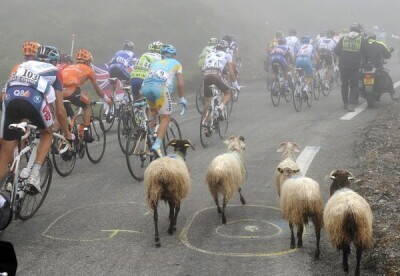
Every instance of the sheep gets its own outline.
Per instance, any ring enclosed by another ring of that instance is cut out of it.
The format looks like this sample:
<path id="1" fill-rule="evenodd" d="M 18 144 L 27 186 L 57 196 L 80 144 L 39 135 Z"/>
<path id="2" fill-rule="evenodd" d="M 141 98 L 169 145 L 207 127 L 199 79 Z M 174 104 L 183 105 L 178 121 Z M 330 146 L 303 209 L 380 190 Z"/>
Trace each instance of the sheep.
<path id="1" fill-rule="evenodd" d="M 293 165 L 292 169 L 295 170 L 299 167 L 295 164 L 294 160 L 296 156 L 296 153 L 300 152 L 300 148 L 298 144 L 297 143 L 289 142 L 282 142 L 277 150 L 277 152 L 281 152 L 282 154 L 282 160 L 278 166 L 275 172 L 275 183 L 279 197 L 280 195 L 280 188 L 285 179 L 280 172 L 279 168 L 287 166 L 289 164 L 293 164 Z"/>
<path id="2" fill-rule="evenodd" d="M 337 170 L 331 172 L 330 177 L 333 180 L 330 187 L 330 198 L 326 204 L 323 216 L 325 227 L 332 245 L 339 250 L 343 250 L 343 268 L 346 273 L 349 269 L 348 264 L 348 256 L 350 253 L 350 245 L 352 241 L 356 248 L 356 258 L 357 262 L 355 275 L 360 275 L 360 264 L 363 250 L 373 247 L 373 232 L 372 228 L 373 218 L 372 212 L 370 206 L 366 200 L 357 193 L 348 188 L 350 185 L 350 181 L 354 179 L 351 173 L 345 170 Z"/>
<path id="3" fill-rule="evenodd" d="M 189 140 L 180 140 L 174 139 L 166 145 L 174 147 L 175 154 L 172 154 L 155 160 L 149 164 L 144 173 L 144 181 L 147 191 L 146 193 L 148 205 L 153 212 L 154 217 L 155 235 L 155 246 L 160 247 L 161 245 L 159 237 L 158 224 L 158 204 L 160 200 L 168 202 L 169 208 L 169 217 L 170 223 L 168 232 L 171 236 L 176 230 L 177 217 L 180 210 L 181 201 L 187 196 L 191 186 L 191 180 L 189 172 L 184 160 L 186 155 L 187 149 L 190 147 L 195 148 Z"/>
<path id="4" fill-rule="evenodd" d="M 284 163 L 282 163 L 278 169 L 284 181 L 280 188 L 281 192 L 280 197 L 280 207 L 282 211 L 284 219 L 288 220 L 291 233 L 291 237 L 290 248 L 295 248 L 295 238 L 293 229 L 295 224 L 297 227 L 297 236 L 298 240 L 297 247 L 299 248 L 303 246 L 302 238 L 304 226 L 308 224 L 309 219 L 311 219 L 313 223 L 316 236 L 316 244 L 315 259 L 319 259 L 320 253 L 320 234 L 323 223 L 323 204 L 319 185 L 317 182 L 310 178 L 299 175 L 300 170 L 297 165 L 293 160 L 289 159 Z"/>
<path id="5" fill-rule="evenodd" d="M 227 204 L 231 199 L 236 191 L 239 191 L 240 201 L 244 206 L 246 202 L 241 192 L 241 187 L 244 183 L 246 176 L 246 170 L 243 155 L 245 148 L 245 139 L 241 136 L 232 136 L 224 142 L 227 146 L 228 152 L 215 157 L 210 164 L 206 176 L 206 180 L 211 194 L 217 206 L 217 210 L 219 214 L 222 214 L 222 223 L 226 224 L 227 222 L 225 214 L 225 209 Z M 219 203 L 219 194 L 223 196 L 222 211 Z"/>

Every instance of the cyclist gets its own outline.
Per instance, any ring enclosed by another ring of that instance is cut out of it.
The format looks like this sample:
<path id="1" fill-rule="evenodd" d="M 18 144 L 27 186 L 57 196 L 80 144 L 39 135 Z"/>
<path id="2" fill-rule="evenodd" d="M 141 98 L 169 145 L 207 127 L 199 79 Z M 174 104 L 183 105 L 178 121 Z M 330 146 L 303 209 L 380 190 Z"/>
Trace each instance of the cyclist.
<path id="1" fill-rule="evenodd" d="M 210 39 L 207 46 L 204 48 L 199 56 L 199 58 L 198 65 L 200 69 L 202 69 L 204 65 L 204 61 L 207 55 L 211 52 L 215 51 L 215 48 L 218 42 L 218 39 L 216 38 L 210 38 Z"/>
<path id="2" fill-rule="evenodd" d="M 132 41 L 126 40 L 123 45 L 123 50 L 116 52 L 114 56 L 109 63 L 109 73 L 111 78 L 116 78 L 122 81 L 130 81 L 130 73 L 134 67 L 137 60 L 133 51 L 135 45 Z"/>
<path id="3" fill-rule="evenodd" d="M 84 131 L 90 124 L 91 112 L 89 95 L 80 89 L 88 79 L 99 97 L 103 98 L 106 103 L 110 105 L 112 104 L 111 100 L 105 95 L 96 82 L 95 73 L 91 66 L 93 59 L 91 52 L 86 49 L 79 49 L 76 53 L 75 57 L 76 63 L 65 67 L 61 72 L 62 80 L 64 87 L 64 91 L 63 93 L 64 99 L 71 101 L 72 104 L 83 108 L 83 125 L 79 125 L 79 135 L 84 135 L 84 140 L 89 143 L 93 141 L 93 139 L 88 131 Z"/>
<path id="4" fill-rule="evenodd" d="M 295 57 L 300 46 L 300 42 L 297 36 L 297 31 L 294 29 L 290 29 L 288 33 L 290 35 L 286 37 L 286 40 L 288 46 L 289 46 L 291 53 L 292 56 Z"/>
<path id="5" fill-rule="evenodd" d="M 279 31 L 277 31 L 272 41 L 267 44 L 266 53 L 266 58 L 264 62 L 264 70 L 268 73 L 271 66 L 271 50 L 278 46 L 278 41 L 279 39 L 283 39 L 283 32 Z"/>
<path id="6" fill-rule="evenodd" d="M 55 105 L 55 114 L 67 139 L 74 139 L 68 129 L 66 114 L 63 103 L 61 78 L 56 67 L 50 63 L 51 57 L 56 55 L 54 47 L 44 46 L 39 46 L 36 60 L 31 60 L 24 62 L 18 66 L 17 70 L 12 74 L 6 85 L 6 97 L 3 103 L 3 113 L 0 131 L 3 139 L 2 146 L 0 150 L 0 179 L 4 178 L 8 171 L 8 164 L 12 161 L 14 149 L 17 144 L 17 140 L 19 137 L 19 132 L 8 128 L 10 124 L 19 123 L 23 120 L 27 119 L 33 124 L 37 126 L 41 133 L 35 162 L 32 168 L 24 169 L 21 173 L 21 178 L 23 175 L 28 178 L 27 183 L 30 187 L 32 193 L 41 193 L 40 180 L 40 169 L 49 151 L 52 141 L 52 132 L 51 127 L 53 124 L 53 105 Z"/>
<path id="7" fill-rule="evenodd" d="M 336 41 L 335 43 L 334 37 L 335 33 L 333 31 L 329 30 L 326 36 L 321 37 L 317 46 L 318 55 L 320 59 L 321 64 L 325 63 L 327 69 L 326 74 L 327 79 L 329 80 L 329 84 L 333 83 L 334 55 L 334 50 L 336 46 Z M 326 87 L 327 89 L 330 87 Z"/>
<path id="8" fill-rule="evenodd" d="M 228 42 L 228 47 L 226 51 L 228 53 L 232 56 L 232 60 L 234 68 L 236 79 L 238 79 L 239 72 L 239 68 L 237 67 L 241 66 L 241 59 L 239 55 L 239 47 L 237 42 L 233 36 L 229 35 L 225 35 L 222 39 Z M 240 90 L 238 85 L 237 89 Z"/>
<path id="9" fill-rule="evenodd" d="M 284 75 L 286 86 L 288 81 L 289 64 L 293 64 L 293 57 L 292 57 L 290 49 L 286 42 L 286 38 L 282 38 L 278 40 L 278 45 L 273 48 L 270 52 L 270 56 L 271 64 L 273 68 L 273 72 L 274 78 L 278 78 L 278 70 L 274 69 L 276 65 L 280 66 Z"/>
<path id="10" fill-rule="evenodd" d="M 150 67 L 153 62 L 161 60 L 161 56 L 160 52 L 163 44 L 159 41 L 155 41 L 148 45 L 148 52 L 144 53 L 139 59 L 134 69 L 131 73 L 131 80 L 132 94 L 136 100 L 139 96 L 139 92 L 142 86 L 143 80 L 147 77 Z"/>
<path id="11" fill-rule="evenodd" d="M 146 98 L 149 104 L 152 117 L 159 113 L 160 121 L 156 139 L 152 146 L 152 150 L 161 156 L 161 145 L 170 121 L 170 116 L 172 112 L 172 103 L 170 95 L 174 93 L 176 89 L 180 98 L 179 102 L 185 109 L 187 106 L 187 102 L 184 96 L 184 83 L 182 67 L 181 63 L 176 58 L 176 49 L 173 45 L 165 44 L 161 49 L 162 60 L 155 62 L 151 64 L 148 76 L 144 79 L 141 91 L 142 95 Z"/>
<path id="12" fill-rule="evenodd" d="M 224 39 L 218 42 L 216 47 L 216 51 L 208 54 L 205 60 L 203 68 L 204 80 L 204 104 L 205 104 L 203 112 L 204 117 L 210 104 L 212 96 L 212 91 L 210 87 L 212 85 L 214 85 L 223 92 L 224 96 L 221 105 L 218 107 L 220 111 L 222 116 L 220 119 L 226 119 L 226 105 L 231 98 L 231 92 L 230 87 L 228 82 L 224 76 L 224 71 L 226 70 L 229 78 L 235 88 L 239 88 L 237 81 L 234 69 L 234 65 L 232 60 L 232 56 L 226 52 L 228 45 Z"/>
<path id="13" fill-rule="evenodd" d="M 301 38 L 301 46 L 297 54 L 296 59 L 296 67 L 304 69 L 305 75 L 306 86 L 304 87 L 305 91 L 309 91 L 308 90 L 311 86 L 311 85 L 313 78 L 313 64 L 315 60 L 317 64 L 319 59 L 317 53 L 311 43 L 311 38 L 307 36 L 305 36 Z"/>

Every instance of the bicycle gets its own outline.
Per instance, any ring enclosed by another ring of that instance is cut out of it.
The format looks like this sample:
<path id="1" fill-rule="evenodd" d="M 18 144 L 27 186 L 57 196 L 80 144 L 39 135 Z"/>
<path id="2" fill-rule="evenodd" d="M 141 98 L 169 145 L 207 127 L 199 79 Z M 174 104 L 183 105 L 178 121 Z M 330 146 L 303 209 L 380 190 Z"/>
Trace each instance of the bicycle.
<path id="1" fill-rule="evenodd" d="M 291 100 L 291 94 L 292 96 L 291 90 L 293 90 L 293 84 L 292 77 L 290 72 L 288 72 L 288 78 L 287 83 L 283 74 L 283 73 L 281 65 L 276 63 L 272 63 L 272 69 L 275 75 L 275 76 L 272 80 L 269 87 L 271 100 L 274 107 L 275 107 L 279 106 L 281 97 L 284 97 L 286 102 L 289 103 Z"/>
<path id="2" fill-rule="evenodd" d="M 81 159 L 83 159 L 86 153 L 89 160 L 94 164 L 99 163 L 104 155 L 106 144 L 106 136 L 103 123 L 99 118 L 92 115 L 90 120 L 90 124 L 88 128 L 83 131 L 88 132 L 93 139 L 93 142 L 86 142 L 83 135 L 79 131 L 79 127 L 83 122 L 83 109 L 79 108 L 76 114 L 73 112 L 70 101 L 64 99 L 64 104 L 66 108 L 71 132 L 75 135 L 75 140 L 70 145 L 69 151 L 64 152 L 60 151 L 60 148 L 64 147 L 67 142 L 65 138 L 60 134 L 55 133 L 52 146 L 52 157 L 55 169 L 59 175 L 65 177 L 71 174 L 75 166 L 77 156 Z M 94 101 L 90 103 L 90 107 L 93 115 L 93 105 L 101 105 L 105 103 Z"/>
<path id="3" fill-rule="evenodd" d="M 124 98 L 122 97 L 117 97 L 116 91 L 117 89 L 117 84 L 119 80 L 116 78 L 109 78 L 108 80 L 112 86 L 113 87 L 112 94 L 112 101 L 113 101 L 111 106 L 107 106 L 107 107 L 106 111 L 104 108 L 104 104 L 99 110 L 99 116 L 98 116 L 104 123 L 104 128 L 105 132 L 106 132 L 110 131 L 113 126 L 116 119 L 117 118 L 119 118 L 120 114 L 120 108 L 123 103 L 124 105 Z M 122 89 L 126 90 L 126 87 L 123 82 L 122 85 Z"/>
<path id="4" fill-rule="evenodd" d="M 208 147 L 210 140 L 214 132 L 218 132 L 219 138 L 224 139 L 228 129 L 229 123 L 229 116 L 228 107 L 225 107 L 224 111 L 221 112 L 218 107 L 222 102 L 222 93 L 215 85 L 211 85 L 211 89 L 213 96 L 206 112 L 201 118 L 200 123 L 200 137 L 201 143 L 204 148 Z M 225 115 L 221 113 L 225 111 Z M 222 120 L 221 115 L 223 118 Z"/>
<path id="5" fill-rule="evenodd" d="M 20 178 L 20 168 L 23 163 L 27 167 L 32 167 L 36 157 L 37 148 L 39 143 L 39 133 L 36 132 L 37 127 L 26 122 L 22 122 L 18 124 L 11 124 L 8 128 L 20 131 L 21 136 L 18 141 L 18 145 L 14 151 L 14 157 L 10 167 L 10 170 L 6 178 L 4 185 L 1 190 L 2 194 L 7 196 L 10 201 L 10 215 L 8 224 L 4 226 L 3 230 L 7 227 L 13 218 L 16 219 L 26 220 L 34 216 L 43 203 L 48 193 L 52 180 L 53 167 L 50 158 L 47 156 L 40 170 L 41 180 L 41 193 L 36 193 L 32 191 L 27 184 L 27 178 Z"/>
<path id="6" fill-rule="evenodd" d="M 148 117 L 148 105 L 146 99 L 141 99 L 133 102 L 133 118 L 132 123 L 126 143 L 125 154 L 128 169 L 133 178 L 138 181 L 143 181 L 144 176 L 144 172 L 150 162 L 159 157 L 158 154 L 153 152 L 151 148 L 156 138 L 156 134 L 159 126 L 158 123 L 153 127 L 154 120 L 150 121 Z M 172 116 L 163 141 L 163 150 L 165 155 L 168 155 L 167 144 L 174 139 L 182 139 L 181 131 L 178 123 Z M 181 114 L 182 116 L 184 112 L 184 108 Z"/>
<path id="7" fill-rule="evenodd" d="M 296 112 L 301 112 L 303 102 L 307 102 L 308 107 L 311 109 L 313 96 L 311 94 L 313 89 L 306 84 L 305 78 L 305 74 L 304 69 L 300 68 L 296 68 L 295 81 L 295 83 L 293 93 L 293 105 Z"/>

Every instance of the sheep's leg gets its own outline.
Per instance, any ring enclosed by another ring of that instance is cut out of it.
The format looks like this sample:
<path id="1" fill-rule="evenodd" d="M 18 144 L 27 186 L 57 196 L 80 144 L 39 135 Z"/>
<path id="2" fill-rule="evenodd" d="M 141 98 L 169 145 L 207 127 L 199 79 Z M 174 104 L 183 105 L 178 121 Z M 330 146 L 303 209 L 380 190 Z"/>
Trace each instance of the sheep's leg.
<path id="1" fill-rule="evenodd" d="M 173 234 L 174 230 L 173 231 L 174 225 L 174 216 L 175 218 L 174 213 L 175 205 L 172 203 L 174 202 L 168 201 L 169 207 L 169 218 L 170 222 L 168 230 L 168 232 L 171 236 Z"/>
<path id="2" fill-rule="evenodd" d="M 289 226 L 291 231 L 291 240 L 290 247 L 291 249 L 295 248 L 295 239 L 293 227 L 293 224 L 289 222 Z"/>
<path id="3" fill-rule="evenodd" d="M 346 244 L 345 243 L 342 247 L 343 253 L 343 270 L 346 272 L 348 272 L 349 269 L 348 264 L 348 256 L 350 253 L 350 245 Z"/>
<path id="4" fill-rule="evenodd" d="M 357 247 L 356 252 L 357 263 L 355 273 L 356 276 L 359 276 L 360 274 L 360 265 L 362 254 L 363 249 L 361 247 Z"/>
<path id="5" fill-rule="evenodd" d="M 241 192 L 242 190 L 240 187 L 238 190 L 240 196 L 240 200 L 243 205 L 247 204 L 246 203 L 246 202 Z"/>
<path id="6" fill-rule="evenodd" d="M 177 219 L 180 209 L 180 204 L 178 204 L 180 203 L 176 204 L 175 209 L 175 214 L 174 219 L 173 230 L 175 233 L 176 229 Z"/>
<path id="7" fill-rule="evenodd" d="M 159 237 L 158 224 L 158 203 L 157 203 L 153 205 L 154 218 L 155 234 L 155 245 L 156 247 L 160 247 L 161 246 Z"/>
<path id="8" fill-rule="evenodd" d="M 223 199 L 222 214 L 222 223 L 224 224 L 228 223 L 227 222 L 225 214 L 225 211 L 227 203 L 227 202 L 225 195 Z"/>
<path id="9" fill-rule="evenodd" d="M 321 223 L 322 223 L 320 219 L 316 216 L 313 217 L 313 221 L 316 237 L 316 249 L 315 256 L 314 256 L 316 260 L 319 259 L 320 253 L 320 241 Z"/>
<path id="10" fill-rule="evenodd" d="M 217 207 L 217 210 L 220 215 L 222 213 L 221 208 L 219 204 L 219 200 L 218 195 L 216 192 L 214 195 L 213 193 L 214 200 Z"/>
<path id="11" fill-rule="evenodd" d="M 302 223 L 301 225 L 297 225 L 297 237 L 298 241 L 297 243 L 297 247 L 300 248 L 303 246 L 303 241 L 302 241 L 304 226 Z"/>

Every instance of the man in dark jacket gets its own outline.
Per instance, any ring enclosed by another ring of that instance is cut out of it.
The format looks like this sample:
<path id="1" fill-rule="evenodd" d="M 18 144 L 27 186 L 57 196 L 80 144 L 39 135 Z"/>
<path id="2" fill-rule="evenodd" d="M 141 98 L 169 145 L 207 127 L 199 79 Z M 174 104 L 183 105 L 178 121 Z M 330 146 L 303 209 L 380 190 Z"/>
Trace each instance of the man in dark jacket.
<path id="1" fill-rule="evenodd" d="M 339 56 L 339 66 L 342 85 L 341 90 L 344 108 L 350 112 L 354 111 L 354 105 L 358 103 L 359 91 L 358 92 L 359 73 L 362 60 L 365 56 L 366 41 L 361 34 L 362 28 L 360 24 L 355 23 L 350 28 L 350 32 L 339 41 L 335 49 L 335 53 Z"/>

